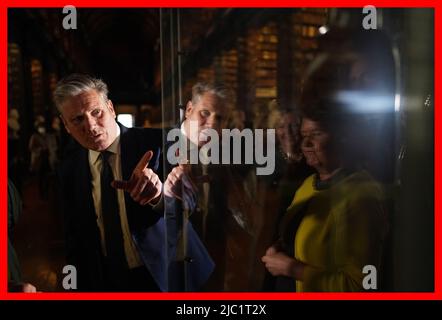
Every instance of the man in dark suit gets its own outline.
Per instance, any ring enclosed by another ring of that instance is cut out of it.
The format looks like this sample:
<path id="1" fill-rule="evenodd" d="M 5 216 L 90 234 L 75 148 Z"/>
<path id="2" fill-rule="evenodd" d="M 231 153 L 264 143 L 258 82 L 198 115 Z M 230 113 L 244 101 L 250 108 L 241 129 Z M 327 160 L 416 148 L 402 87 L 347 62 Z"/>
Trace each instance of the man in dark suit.
<path id="1" fill-rule="evenodd" d="M 187 103 L 185 111 L 185 118 L 180 127 L 178 137 L 181 142 L 185 140 L 184 147 L 178 141 L 175 145 L 178 151 L 175 160 L 180 161 L 178 165 L 171 170 L 164 184 L 164 193 L 167 212 L 183 210 L 188 216 L 215 263 L 215 268 L 203 290 L 211 291 L 222 291 L 226 289 L 225 283 L 226 273 L 225 267 L 226 263 L 226 245 L 228 208 L 227 207 L 227 195 L 232 184 L 230 166 L 226 165 L 207 163 L 207 155 L 202 148 L 207 145 L 209 141 L 206 129 L 213 129 L 219 137 L 222 130 L 226 125 L 232 101 L 232 94 L 230 89 L 221 84 L 199 82 L 192 87 L 192 99 Z M 175 148 L 171 147 L 168 151 L 168 157 L 173 156 Z M 192 158 L 192 153 L 200 158 L 195 164 Z"/>
<path id="2" fill-rule="evenodd" d="M 162 184 L 159 178 L 162 174 L 161 147 L 162 141 L 161 130 L 132 128 L 126 128 L 115 121 L 116 116 L 112 103 L 107 96 L 108 91 L 105 82 L 87 75 L 73 74 L 60 81 L 54 93 L 55 102 L 67 131 L 78 143 L 68 151 L 59 171 L 63 207 L 66 220 L 68 263 L 77 268 L 78 289 L 83 291 L 167 291 L 170 287 L 166 271 L 175 242 L 173 237 L 166 239 L 167 226 L 173 219 L 164 220 L 162 210 L 154 210 L 156 206 L 161 207 Z"/>

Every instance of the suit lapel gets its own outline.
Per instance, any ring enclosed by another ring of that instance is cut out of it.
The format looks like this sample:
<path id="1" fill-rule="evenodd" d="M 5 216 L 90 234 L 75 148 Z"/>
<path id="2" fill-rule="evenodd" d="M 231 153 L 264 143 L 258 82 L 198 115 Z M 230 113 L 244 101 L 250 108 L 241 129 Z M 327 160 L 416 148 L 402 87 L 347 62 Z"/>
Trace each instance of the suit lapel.
<path id="1" fill-rule="evenodd" d="M 77 202 L 83 209 L 80 213 L 86 219 L 93 219 L 93 221 L 96 221 L 96 215 L 93 203 L 92 191 L 91 178 L 91 174 L 89 165 L 88 154 L 88 150 L 83 148 L 82 147 L 79 151 L 75 161 L 76 162 L 81 165 L 75 165 L 76 171 L 73 175 L 74 183 L 73 190 L 76 190 L 75 194 L 75 198 Z"/>

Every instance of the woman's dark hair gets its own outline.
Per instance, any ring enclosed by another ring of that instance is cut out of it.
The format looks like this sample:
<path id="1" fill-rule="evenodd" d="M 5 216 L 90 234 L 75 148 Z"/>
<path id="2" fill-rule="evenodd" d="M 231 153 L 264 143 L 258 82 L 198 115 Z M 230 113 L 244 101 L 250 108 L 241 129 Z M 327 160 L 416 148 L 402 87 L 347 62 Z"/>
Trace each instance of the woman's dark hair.
<path id="1" fill-rule="evenodd" d="M 375 30 L 338 29 L 329 32 L 319 39 L 319 52 L 316 58 L 307 71 L 298 105 L 299 105 L 302 117 L 318 122 L 322 128 L 331 134 L 340 155 L 348 164 L 352 163 L 357 166 L 367 161 L 369 155 L 381 148 L 385 150 L 394 150 L 390 145 L 394 141 L 392 132 L 385 129 L 394 125 L 393 118 L 394 110 L 395 66 L 390 42 L 383 32 Z"/>

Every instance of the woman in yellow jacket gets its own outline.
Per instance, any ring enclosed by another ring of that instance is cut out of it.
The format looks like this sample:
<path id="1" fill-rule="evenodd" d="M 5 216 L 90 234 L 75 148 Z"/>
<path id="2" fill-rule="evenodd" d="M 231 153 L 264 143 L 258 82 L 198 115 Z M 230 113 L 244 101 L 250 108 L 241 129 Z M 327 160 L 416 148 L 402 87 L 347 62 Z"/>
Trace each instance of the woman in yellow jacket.
<path id="1" fill-rule="evenodd" d="M 271 275 L 293 277 L 296 281 L 296 291 L 325 291 L 329 292 L 350 291 L 361 291 L 375 287 L 376 279 L 371 279 L 364 287 L 365 265 L 372 273 L 374 266 L 379 272 L 383 241 L 386 229 L 386 221 L 382 203 L 383 199 L 381 189 L 369 173 L 363 170 L 348 169 L 343 163 L 333 140 L 333 135 L 321 121 L 304 117 L 301 128 L 302 142 L 302 150 L 308 164 L 316 169 L 317 173 L 308 177 L 297 191 L 282 224 L 283 243 L 293 244 L 295 250 L 286 250 L 277 245 L 270 247 L 262 259 Z M 296 219 L 300 221 L 296 231 L 291 222 Z M 294 251 L 294 258 L 286 253 Z"/>
<path id="2" fill-rule="evenodd" d="M 307 164 L 315 169 L 316 173 L 307 178 L 295 194 L 282 222 L 280 244 L 271 246 L 261 260 L 272 275 L 291 277 L 296 281 L 296 290 L 300 292 L 306 291 L 327 292 L 360 291 L 375 289 L 379 283 L 378 278 L 384 279 L 380 268 L 383 244 L 388 226 L 381 187 L 360 164 L 368 165 L 374 174 L 382 178 L 385 173 L 372 166 L 374 161 L 391 174 L 391 156 L 393 152 L 389 131 L 379 129 L 395 125 L 390 120 L 394 110 L 392 89 L 394 85 L 394 65 L 388 40 L 382 33 L 369 33 L 358 30 L 328 32 L 321 41 L 321 51 L 314 62 L 309 67 L 300 102 L 303 119 L 301 126 L 301 148 Z"/>

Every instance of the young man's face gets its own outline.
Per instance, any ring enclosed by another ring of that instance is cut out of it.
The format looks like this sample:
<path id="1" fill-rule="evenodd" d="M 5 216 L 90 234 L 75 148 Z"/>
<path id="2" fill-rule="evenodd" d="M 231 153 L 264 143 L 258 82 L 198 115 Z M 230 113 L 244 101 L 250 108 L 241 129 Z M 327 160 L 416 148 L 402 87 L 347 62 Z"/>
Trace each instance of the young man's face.
<path id="1" fill-rule="evenodd" d="M 220 134 L 223 127 L 225 126 L 227 109 L 224 103 L 217 98 L 217 96 L 211 93 L 207 92 L 202 95 L 193 104 L 190 100 L 186 107 L 184 126 L 186 134 L 190 141 L 196 145 L 201 146 L 209 142 L 203 138 L 205 138 L 204 129 L 214 129 Z M 196 124 L 196 128 L 190 128 L 191 124 Z"/>
<path id="2" fill-rule="evenodd" d="M 116 138 L 117 134 L 117 124 L 115 120 L 116 116 L 111 100 L 105 101 L 99 93 L 95 90 L 91 90 L 71 98 L 62 105 L 62 119 L 68 133 L 85 148 L 101 152 L 108 148 Z"/>

